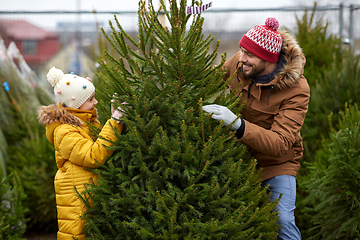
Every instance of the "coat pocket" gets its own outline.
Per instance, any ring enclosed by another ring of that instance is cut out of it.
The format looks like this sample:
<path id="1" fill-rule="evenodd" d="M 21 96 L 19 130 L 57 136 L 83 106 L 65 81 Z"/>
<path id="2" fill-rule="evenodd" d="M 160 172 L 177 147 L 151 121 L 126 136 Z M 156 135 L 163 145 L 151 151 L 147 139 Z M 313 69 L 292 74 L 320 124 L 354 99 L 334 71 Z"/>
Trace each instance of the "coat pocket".
<path id="1" fill-rule="evenodd" d="M 274 121 L 274 117 L 279 113 L 279 106 L 273 105 L 266 105 L 266 102 L 259 101 L 254 100 L 251 105 L 251 122 L 266 129 L 270 129 L 270 128 Z"/>

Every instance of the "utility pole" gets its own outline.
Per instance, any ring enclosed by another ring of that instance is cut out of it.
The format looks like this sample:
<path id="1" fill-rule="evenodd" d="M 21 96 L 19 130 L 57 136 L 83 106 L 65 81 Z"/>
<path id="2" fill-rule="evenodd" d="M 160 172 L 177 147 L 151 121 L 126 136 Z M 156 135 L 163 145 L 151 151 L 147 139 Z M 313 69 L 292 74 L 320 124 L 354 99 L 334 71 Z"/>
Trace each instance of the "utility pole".
<path id="1" fill-rule="evenodd" d="M 80 12 L 81 6 L 81 0 L 77 0 L 76 2 L 77 18 L 75 25 L 75 33 L 74 52 L 72 53 L 71 60 L 71 67 L 70 65 L 71 72 L 73 72 L 78 75 L 81 75 L 81 65 L 80 61 L 81 47 L 81 16 Z"/>
<path id="2" fill-rule="evenodd" d="M 159 15 L 159 20 L 163 27 L 164 25 L 165 27 L 165 14 L 164 10 L 162 10 Z M 161 5 L 161 0 L 159 0 L 159 8 Z M 166 6 L 166 3 L 165 4 Z"/>
<path id="3" fill-rule="evenodd" d="M 343 35 L 343 16 L 344 6 L 342 2 L 339 6 L 339 37 L 341 38 Z"/>

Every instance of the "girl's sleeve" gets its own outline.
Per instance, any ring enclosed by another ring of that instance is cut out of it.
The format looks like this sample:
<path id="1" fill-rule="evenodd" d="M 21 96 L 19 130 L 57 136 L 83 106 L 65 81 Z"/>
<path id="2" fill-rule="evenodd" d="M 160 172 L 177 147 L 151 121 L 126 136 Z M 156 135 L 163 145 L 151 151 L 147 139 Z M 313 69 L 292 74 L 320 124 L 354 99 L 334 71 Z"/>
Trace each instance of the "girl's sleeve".
<path id="1" fill-rule="evenodd" d="M 123 129 L 122 125 L 117 123 L 115 120 L 109 119 L 104 126 L 99 134 L 99 136 L 96 141 L 94 141 L 78 127 L 66 124 L 60 125 L 56 130 L 55 136 L 55 140 L 54 144 L 61 156 L 65 159 L 77 165 L 89 168 L 95 168 L 99 166 L 97 162 L 104 164 L 108 157 L 112 155 L 113 151 L 108 149 L 108 147 L 113 145 L 113 142 L 117 140 L 116 136 L 115 131 L 121 133 Z"/>

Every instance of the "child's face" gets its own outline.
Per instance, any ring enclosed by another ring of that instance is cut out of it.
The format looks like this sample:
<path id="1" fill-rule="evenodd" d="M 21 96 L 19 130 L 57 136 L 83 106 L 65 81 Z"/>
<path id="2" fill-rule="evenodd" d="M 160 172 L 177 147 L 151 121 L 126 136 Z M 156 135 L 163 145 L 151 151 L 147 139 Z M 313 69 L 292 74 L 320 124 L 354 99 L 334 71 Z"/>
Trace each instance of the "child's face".
<path id="1" fill-rule="evenodd" d="M 90 111 L 94 109 L 96 104 L 99 102 L 95 99 L 95 93 L 94 93 L 78 108 L 81 110 Z"/>

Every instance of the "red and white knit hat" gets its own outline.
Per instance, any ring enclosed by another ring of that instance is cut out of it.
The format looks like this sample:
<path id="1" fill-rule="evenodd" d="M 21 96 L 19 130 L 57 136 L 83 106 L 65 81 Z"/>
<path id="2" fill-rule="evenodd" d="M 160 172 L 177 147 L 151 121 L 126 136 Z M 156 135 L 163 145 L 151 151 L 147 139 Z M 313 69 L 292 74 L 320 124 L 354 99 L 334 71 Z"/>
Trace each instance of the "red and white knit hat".
<path id="1" fill-rule="evenodd" d="M 268 62 L 277 62 L 279 57 L 282 45 L 282 38 L 278 31 L 277 31 L 279 27 L 279 23 L 277 19 L 273 18 L 267 18 L 264 25 L 257 25 L 246 33 L 240 40 L 239 45 L 244 48 L 251 53 L 260 58 Z"/>

